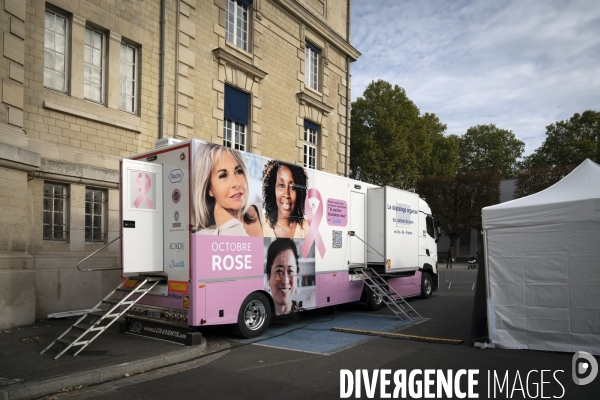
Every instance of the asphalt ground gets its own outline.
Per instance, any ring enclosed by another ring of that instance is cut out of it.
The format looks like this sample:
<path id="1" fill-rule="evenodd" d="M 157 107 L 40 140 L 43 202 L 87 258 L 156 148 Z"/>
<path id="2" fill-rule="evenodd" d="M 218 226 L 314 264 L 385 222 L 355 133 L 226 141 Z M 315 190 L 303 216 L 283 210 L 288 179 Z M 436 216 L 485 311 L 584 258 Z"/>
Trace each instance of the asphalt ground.
<path id="1" fill-rule="evenodd" d="M 375 372 L 385 369 L 392 371 L 411 371 L 430 369 L 455 372 L 462 369 L 479 371 L 474 394 L 483 399 L 561 398 L 566 399 L 599 399 L 600 377 L 587 386 L 576 386 L 571 377 L 572 354 L 540 351 L 493 349 L 480 349 L 468 345 L 474 297 L 472 285 L 459 284 L 458 287 L 442 285 L 432 298 L 427 300 L 415 298 L 407 301 L 427 320 L 399 329 L 401 333 L 434 337 L 462 339 L 462 344 L 454 345 L 377 337 L 371 337 L 357 345 L 326 355 L 245 343 L 227 335 L 224 330 L 208 329 L 203 332 L 209 343 L 226 340 L 230 347 L 208 363 L 182 365 L 175 371 L 168 372 L 169 368 L 139 376 L 138 380 L 129 379 L 90 388 L 65 396 L 64 399 L 161 399 L 171 397 L 179 399 L 312 399 L 339 399 L 342 382 L 340 378 L 341 370 L 364 371 L 372 377 Z M 346 312 L 365 312 L 350 305 L 337 307 L 334 314 L 303 313 L 289 317 L 307 323 L 314 318 L 333 318 L 334 323 Z M 355 390 L 349 398 L 381 398 L 381 384 L 376 384 L 373 396 L 368 396 L 364 385 L 359 396 Z M 500 383 L 506 378 L 503 390 L 493 383 L 496 376 Z M 286 319 L 274 318 L 274 324 L 290 324 Z M 467 392 L 466 382 L 461 379 L 459 387 L 462 392 Z M 391 315 L 390 310 L 384 309 L 374 315 Z M 454 393 L 448 396 L 443 393 L 439 398 L 460 398 Z M 420 398 L 407 393 L 406 398 Z M 308 324 L 306 334 L 311 335 Z M 442 269 L 442 283 L 445 277 Z"/>
<path id="2" fill-rule="evenodd" d="M 191 349 L 174 344 L 120 334 L 116 326 L 76 357 L 65 355 L 55 362 L 51 354 L 38 355 L 47 344 L 29 343 L 32 337 L 44 337 L 42 324 L 0 334 L 0 398 L 31 398 L 24 391 L 14 390 L 38 382 L 43 376 L 51 380 L 92 370 L 110 369 L 119 372 L 109 383 L 90 382 L 62 392 L 46 399 L 160 399 L 171 397 L 182 399 L 230 399 L 246 398 L 277 399 L 327 399 L 340 398 L 340 370 L 346 369 L 350 371 L 365 370 L 370 374 L 382 369 L 398 370 L 433 369 L 450 370 L 477 369 L 479 382 L 476 391 L 480 398 L 535 398 L 534 388 L 543 386 L 545 391 L 536 398 L 598 399 L 600 391 L 600 377 L 587 386 L 576 386 L 571 379 L 571 354 L 523 350 L 481 349 L 468 346 L 474 292 L 470 285 L 446 286 L 445 271 L 440 269 L 440 290 L 429 300 L 415 298 L 407 301 L 425 318 L 420 323 L 399 327 L 397 331 L 404 334 L 464 340 L 462 345 L 453 345 L 367 336 L 358 343 L 330 353 L 321 353 L 241 341 L 231 336 L 227 328 L 206 328 L 202 330 L 208 346 L 207 353 L 167 363 L 152 371 L 126 376 L 117 366 L 139 364 L 149 359 L 140 357 L 162 353 L 165 358 L 176 352 L 188 353 Z M 321 340 L 315 337 L 312 320 L 327 321 L 328 326 L 334 326 L 350 313 L 365 314 L 364 310 L 348 304 L 331 310 L 317 310 L 274 319 L 264 341 L 273 339 L 277 330 L 291 330 L 295 335 L 304 331 L 306 341 L 320 344 Z M 487 373 L 507 378 L 511 391 L 486 392 L 491 388 Z M 390 317 L 391 311 L 382 309 L 371 316 Z M 554 371 L 559 383 L 551 375 L 540 376 L 540 370 Z M 520 380 L 528 392 L 518 390 Z M 20 383 L 9 379 L 23 379 Z M 362 398 L 367 398 L 363 387 Z M 354 392 L 350 398 L 357 398 Z"/>
<path id="3" fill-rule="evenodd" d="M 73 387 L 104 382 L 131 374 L 189 360 L 201 355 L 206 348 L 206 340 L 200 346 L 188 347 L 170 342 L 135 336 L 121 333 L 118 323 L 112 325 L 77 356 L 73 356 L 74 351 L 70 350 L 55 361 L 54 357 L 63 349 L 61 345 L 56 344 L 44 354 L 39 353 L 78 319 L 75 317 L 41 320 L 32 325 L 0 331 L 0 400 L 18 398 L 31 398 Z"/>

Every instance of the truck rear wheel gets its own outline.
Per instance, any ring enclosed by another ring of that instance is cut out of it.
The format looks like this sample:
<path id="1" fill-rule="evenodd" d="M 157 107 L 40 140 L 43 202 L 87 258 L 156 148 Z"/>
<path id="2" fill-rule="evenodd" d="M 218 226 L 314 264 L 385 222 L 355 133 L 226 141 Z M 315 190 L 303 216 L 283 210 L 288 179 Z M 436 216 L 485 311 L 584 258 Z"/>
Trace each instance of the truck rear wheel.
<path id="1" fill-rule="evenodd" d="M 383 299 L 381 295 L 378 295 L 374 293 L 371 289 L 367 289 L 367 306 L 368 310 L 375 311 L 380 310 L 383 306 Z"/>
<path id="2" fill-rule="evenodd" d="M 242 337 L 247 338 L 254 338 L 262 335 L 269 325 L 271 317 L 271 310 L 270 305 L 266 297 L 261 293 L 256 292 L 251 294 L 245 299 L 240 308 L 238 316 L 238 321 L 236 327 L 237 334 Z"/>
<path id="3" fill-rule="evenodd" d="M 421 293 L 421 297 L 426 299 L 431 297 L 433 293 L 433 281 L 430 274 L 426 272 L 423 272 L 422 275 Z"/>

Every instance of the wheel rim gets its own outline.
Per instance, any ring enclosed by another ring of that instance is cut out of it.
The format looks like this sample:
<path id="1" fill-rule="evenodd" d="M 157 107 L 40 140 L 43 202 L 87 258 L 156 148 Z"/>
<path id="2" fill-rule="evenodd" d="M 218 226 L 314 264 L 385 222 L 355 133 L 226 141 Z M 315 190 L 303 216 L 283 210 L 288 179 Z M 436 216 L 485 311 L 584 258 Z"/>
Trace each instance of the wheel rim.
<path id="1" fill-rule="evenodd" d="M 262 327 L 266 319 L 267 313 L 264 305 L 261 301 L 257 300 L 253 300 L 249 302 L 244 311 L 244 321 L 247 328 L 251 330 L 257 330 Z"/>
<path id="2" fill-rule="evenodd" d="M 383 297 L 375 294 L 374 293 L 372 294 L 373 302 L 376 305 L 380 305 L 382 303 L 383 299 Z"/>
<path id="3" fill-rule="evenodd" d="M 425 279 L 424 282 L 424 286 L 425 292 L 427 295 L 431 293 L 432 289 L 432 284 L 430 280 L 431 279 Z"/>

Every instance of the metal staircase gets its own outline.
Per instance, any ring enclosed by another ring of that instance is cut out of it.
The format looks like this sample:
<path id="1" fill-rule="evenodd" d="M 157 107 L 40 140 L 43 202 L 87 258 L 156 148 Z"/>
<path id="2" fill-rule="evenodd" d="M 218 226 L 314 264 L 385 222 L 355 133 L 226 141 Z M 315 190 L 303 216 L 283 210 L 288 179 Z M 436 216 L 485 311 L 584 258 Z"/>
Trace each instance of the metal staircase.
<path id="1" fill-rule="evenodd" d="M 412 321 L 415 318 L 422 318 L 387 282 L 386 280 L 373 269 L 368 267 L 361 267 L 353 269 L 356 273 L 373 293 L 378 296 L 381 296 L 384 303 L 399 319 L 407 318 Z"/>
<path id="2" fill-rule="evenodd" d="M 116 321 L 160 282 L 166 281 L 167 276 L 140 276 L 136 277 L 137 283 L 132 283 L 131 279 L 123 282 L 100 302 L 87 313 L 80 318 L 60 336 L 44 349 L 40 354 L 44 353 L 48 350 L 56 343 L 62 344 L 66 347 L 53 359 L 57 359 L 72 347 L 81 347 L 73 354 L 76 356 L 111 325 Z M 71 335 L 67 336 L 71 331 Z M 137 294 L 140 296 L 133 296 Z"/>

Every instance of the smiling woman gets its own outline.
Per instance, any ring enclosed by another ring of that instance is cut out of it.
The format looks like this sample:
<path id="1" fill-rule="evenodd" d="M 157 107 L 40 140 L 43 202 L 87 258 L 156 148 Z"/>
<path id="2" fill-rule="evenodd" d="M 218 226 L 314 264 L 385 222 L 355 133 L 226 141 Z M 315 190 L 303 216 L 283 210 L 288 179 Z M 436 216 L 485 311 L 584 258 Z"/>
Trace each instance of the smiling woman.
<path id="1" fill-rule="evenodd" d="M 304 217 L 304 211 L 308 181 L 308 177 L 305 170 L 301 167 L 274 160 L 270 160 L 265 166 L 263 173 L 263 197 L 265 212 L 264 237 L 302 238 L 306 237 L 307 222 Z"/>
<path id="2" fill-rule="evenodd" d="M 241 153 L 233 149 L 214 144 L 203 143 L 198 146 L 195 154 L 193 188 L 194 220 L 192 224 L 192 231 L 198 234 L 211 235 L 262 236 L 262 228 L 257 207 L 249 203 L 248 171 Z"/>
<path id="3" fill-rule="evenodd" d="M 292 300 L 297 288 L 297 278 L 299 274 L 299 255 L 295 244 L 293 240 L 286 238 L 280 238 L 271 243 L 267 252 L 267 259 L 265 267 L 265 271 L 267 279 L 267 289 L 272 295 L 278 315 L 286 314 L 303 310 L 298 303 Z"/>

